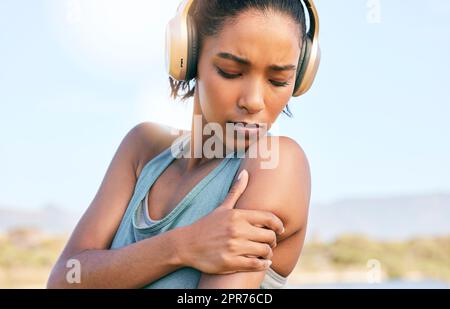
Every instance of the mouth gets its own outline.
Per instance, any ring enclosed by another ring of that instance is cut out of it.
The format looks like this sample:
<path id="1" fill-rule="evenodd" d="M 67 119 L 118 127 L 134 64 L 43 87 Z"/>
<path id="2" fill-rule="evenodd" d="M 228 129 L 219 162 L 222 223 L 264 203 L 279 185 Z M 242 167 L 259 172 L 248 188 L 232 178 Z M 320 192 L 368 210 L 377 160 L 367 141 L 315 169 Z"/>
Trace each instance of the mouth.
<path id="1" fill-rule="evenodd" d="M 266 127 L 263 123 L 254 123 L 243 121 L 227 121 L 227 125 L 228 123 L 232 125 L 232 130 L 238 133 L 238 138 L 242 138 L 245 137 L 245 139 L 250 138 L 250 136 L 260 136 L 263 134 Z"/>
<path id="2" fill-rule="evenodd" d="M 229 123 L 239 127 L 242 127 L 250 129 L 262 129 L 266 127 L 264 124 L 260 123 L 254 123 L 242 121 L 227 121 L 227 123 Z"/>

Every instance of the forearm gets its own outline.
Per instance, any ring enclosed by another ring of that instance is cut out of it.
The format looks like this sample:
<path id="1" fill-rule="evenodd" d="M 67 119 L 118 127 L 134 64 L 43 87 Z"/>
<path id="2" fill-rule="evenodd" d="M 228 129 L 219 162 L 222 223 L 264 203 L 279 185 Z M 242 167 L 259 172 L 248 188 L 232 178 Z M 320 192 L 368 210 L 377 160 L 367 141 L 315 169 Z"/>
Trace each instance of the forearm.
<path id="1" fill-rule="evenodd" d="M 240 272 L 232 274 L 222 275 L 218 275 L 202 274 L 198 287 L 200 289 L 255 289 L 259 288 L 263 280 L 265 275 L 265 271 L 260 271 L 258 272 Z"/>
<path id="2" fill-rule="evenodd" d="M 184 266 L 185 263 L 181 256 L 178 252 L 184 250 L 182 238 L 184 234 L 182 227 L 132 244 L 119 249 L 103 250 L 86 250 L 69 258 L 61 259 L 55 266 L 49 279 L 47 286 L 49 288 L 140 288 Z M 66 262 L 71 259 L 79 261 L 80 269 L 80 283 L 69 283 L 65 276 L 73 269 L 66 267 Z"/>

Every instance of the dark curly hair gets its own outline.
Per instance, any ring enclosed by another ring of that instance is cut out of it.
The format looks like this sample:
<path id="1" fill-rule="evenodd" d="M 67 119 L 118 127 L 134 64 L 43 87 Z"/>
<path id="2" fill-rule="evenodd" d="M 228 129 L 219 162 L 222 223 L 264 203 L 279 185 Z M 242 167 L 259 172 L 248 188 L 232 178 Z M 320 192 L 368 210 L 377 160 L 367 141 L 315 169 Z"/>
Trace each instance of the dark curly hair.
<path id="1" fill-rule="evenodd" d="M 299 26 L 303 41 L 306 35 L 306 28 L 305 13 L 303 3 L 299 0 L 194 0 L 190 13 L 197 29 L 198 39 L 198 45 L 201 50 L 204 37 L 216 36 L 222 29 L 229 18 L 236 18 L 240 13 L 251 9 L 255 9 L 264 12 L 273 11 L 286 14 L 291 17 Z M 169 76 L 171 91 L 170 96 L 174 99 L 179 98 L 185 100 L 193 96 L 195 91 L 195 77 L 187 81 L 178 81 Z M 292 113 L 287 105 L 283 111 L 287 116 L 292 117 Z M 190 82 L 194 82 L 193 86 Z"/>

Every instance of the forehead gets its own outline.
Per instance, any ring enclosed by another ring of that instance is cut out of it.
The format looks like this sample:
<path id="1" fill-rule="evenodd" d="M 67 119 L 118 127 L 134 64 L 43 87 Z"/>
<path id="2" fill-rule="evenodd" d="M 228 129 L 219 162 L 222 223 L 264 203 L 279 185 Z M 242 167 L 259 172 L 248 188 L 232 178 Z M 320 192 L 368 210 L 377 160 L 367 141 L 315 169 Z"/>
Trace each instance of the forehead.
<path id="1" fill-rule="evenodd" d="M 296 64 L 294 61 L 298 59 L 300 52 L 300 32 L 299 25 L 288 15 L 276 12 L 262 12 L 251 10 L 242 13 L 235 18 L 225 24 L 216 37 L 210 37 L 205 39 L 204 50 L 212 55 L 222 52 L 229 52 L 250 60 L 252 63 L 264 65 L 268 64 L 281 63 L 285 64 L 289 63 Z"/>

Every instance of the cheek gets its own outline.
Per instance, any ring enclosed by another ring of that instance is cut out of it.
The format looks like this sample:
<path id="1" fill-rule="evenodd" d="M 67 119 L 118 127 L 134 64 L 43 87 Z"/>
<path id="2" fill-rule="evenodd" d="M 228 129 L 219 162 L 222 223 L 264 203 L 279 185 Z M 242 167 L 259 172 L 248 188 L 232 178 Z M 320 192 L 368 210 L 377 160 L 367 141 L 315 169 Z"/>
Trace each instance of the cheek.
<path id="1" fill-rule="evenodd" d="M 200 104 L 207 120 L 218 120 L 227 113 L 224 112 L 234 108 L 234 102 L 236 102 L 235 94 L 238 92 L 234 89 L 232 85 L 222 78 L 213 70 L 209 70 L 203 75 L 208 77 L 199 81 L 199 96 Z"/>
<path id="2" fill-rule="evenodd" d="M 272 121 L 276 121 L 275 120 L 282 112 L 291 98 L 291 94 L 292 92 L 289 88 L 287 91 L 271 92 L 269 90 L 269 94 L 265 99 L 266 104 L 265 107 L 267 112 L 270 116 Z"/>

